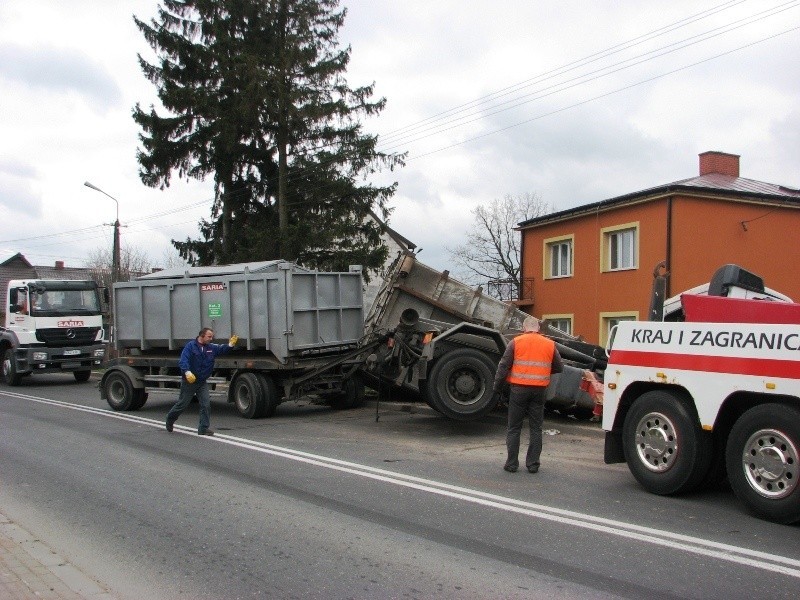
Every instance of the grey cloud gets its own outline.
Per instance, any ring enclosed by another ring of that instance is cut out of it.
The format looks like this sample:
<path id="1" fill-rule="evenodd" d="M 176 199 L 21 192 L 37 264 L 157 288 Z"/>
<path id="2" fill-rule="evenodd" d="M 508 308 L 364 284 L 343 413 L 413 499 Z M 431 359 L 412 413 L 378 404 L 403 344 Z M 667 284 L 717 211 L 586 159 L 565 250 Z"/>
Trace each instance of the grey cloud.
<path id="1" fill-rule="evenodd" d="M 11 159 L 0 157 L 0 206 L 4 207 L 6 211 L 5 221 L 13 224 L 15 214 L 36 217 L 42 215 L 42 201 L 40 195 L 36 192 L 33 184 L 38 177 L 36 170 L 33 166 Z"/>
<path id="2" fill-rule="evenodd" d="M 75 92 L 84 97 L 91 106 L 101 112 L 118 105 L 122 103 L 122 93 L 111 74 L 104 66 L 77 50 L 46 46 L 30 47 L 14 44 L 0 43 L 0 78 L 19 83 L 34 89 L 42 89 L 57 92 Z"/>

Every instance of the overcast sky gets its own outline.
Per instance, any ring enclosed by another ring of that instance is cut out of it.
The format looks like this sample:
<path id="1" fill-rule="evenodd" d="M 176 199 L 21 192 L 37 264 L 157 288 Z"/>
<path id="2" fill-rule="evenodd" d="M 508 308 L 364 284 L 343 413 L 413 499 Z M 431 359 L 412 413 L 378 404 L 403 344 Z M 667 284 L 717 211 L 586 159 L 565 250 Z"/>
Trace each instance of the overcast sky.
<path id="1" fill-rule="evenodd" d="M 741 155 L 742 177 L 800 188 L 800 1 L 775 0 L 562 0 L 554 3 L 535 0 L 398 0 L 343 0 L 348 13 L 340 41 L 353 47 L 347 81 L 354 87 L 376 82 L 376 96 L 387 97 L 387 109 L 366 127 L 381 136 L 380 149 L 409 152 L 406 168 L 376 175 L 375 182 L 399 181 L 390 225 L 423 248 L 420 258 L 435 268 L 450 268 L 446 248 L 463 243 L 473 208 L 508 194 L 535 193 L 558 211 L 697 175 L 699 153 L 712 149 Z M 136 54 L 151 52 L 133 23 L 132 14 L 147 20 L 156 13 L 156 0 L 1 0 L 0 11 L 0 262 L 20 251 L 35 265 L 64 260 L 68 266 L 83 266 L 87 252 L 110 245 L 117 204 L 83 184 L 89 181 L 118 200 L 123 243 L 146 252 L 157 265 L 173 253 L 169 240 L 197 236 L 197 222 L 211 213 L 212 183 L 174 181 L 165 191 L 148 188 L 139 181 L 136 154 L 138 130 L 130 115 L 135 102 L 147 107 L 156 99 L 154 87 L 142 77 Z"/>

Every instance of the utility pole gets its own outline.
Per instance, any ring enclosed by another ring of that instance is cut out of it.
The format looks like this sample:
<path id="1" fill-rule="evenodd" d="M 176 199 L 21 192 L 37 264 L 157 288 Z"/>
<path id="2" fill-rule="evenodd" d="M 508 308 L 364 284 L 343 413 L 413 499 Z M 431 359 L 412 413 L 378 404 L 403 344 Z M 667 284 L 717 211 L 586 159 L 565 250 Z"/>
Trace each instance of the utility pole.
<path id="1" fill-rule="evenodd" d="M 116 219 L 114 223 L 114 234 L 112 256 L 112 283 L 118 282 L 120 277 L 120 232 L 119 209 L 119 205 L 118 200 L 101 189 L 87 181 L 84 184 L 84 185 L 107 196 L 115 202 L 116 206 Z"/>

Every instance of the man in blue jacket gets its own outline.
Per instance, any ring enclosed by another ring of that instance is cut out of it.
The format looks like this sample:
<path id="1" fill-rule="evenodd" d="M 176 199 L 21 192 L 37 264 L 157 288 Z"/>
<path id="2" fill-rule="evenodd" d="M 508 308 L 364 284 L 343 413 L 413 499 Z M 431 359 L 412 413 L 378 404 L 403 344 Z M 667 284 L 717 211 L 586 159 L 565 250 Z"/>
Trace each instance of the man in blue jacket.
<path id="1" fill-rule="evenodd" d="M 227 345 L 211 343 L 215 334 L 211 328 L 202 328 L 196 339 L 188 342 L 182 351 L 178 364 L 183 376 L 180 389 L 179 399 L 169 412 L 166 419 L 166 428 L 168 432 L 172 432 L 174 423 L 186 408 L 195 394 L 198 399 L 200 408 L 198 434 L 210 436 L 214 434 L 213 430 L 209 429 L 210 419 L 210 398 L 207 380 L 212 373 L 216 356 L 227 352 L 237 344 L 238 336 L 232 335 Z"/>

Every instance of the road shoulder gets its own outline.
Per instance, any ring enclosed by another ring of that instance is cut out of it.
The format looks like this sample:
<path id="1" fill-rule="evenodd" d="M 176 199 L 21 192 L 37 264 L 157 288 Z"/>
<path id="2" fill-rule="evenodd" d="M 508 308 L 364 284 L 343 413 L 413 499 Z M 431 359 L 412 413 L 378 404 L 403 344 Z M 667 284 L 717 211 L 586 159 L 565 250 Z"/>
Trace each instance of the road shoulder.
<path id="1" fill-rule="evenodd" d="M 84 573 L 32 534 L 0 512 L 0 597 L 17 600 L 41 599 L 76 600 L 113 600 L 114 596 L 99 582 Z"/>

